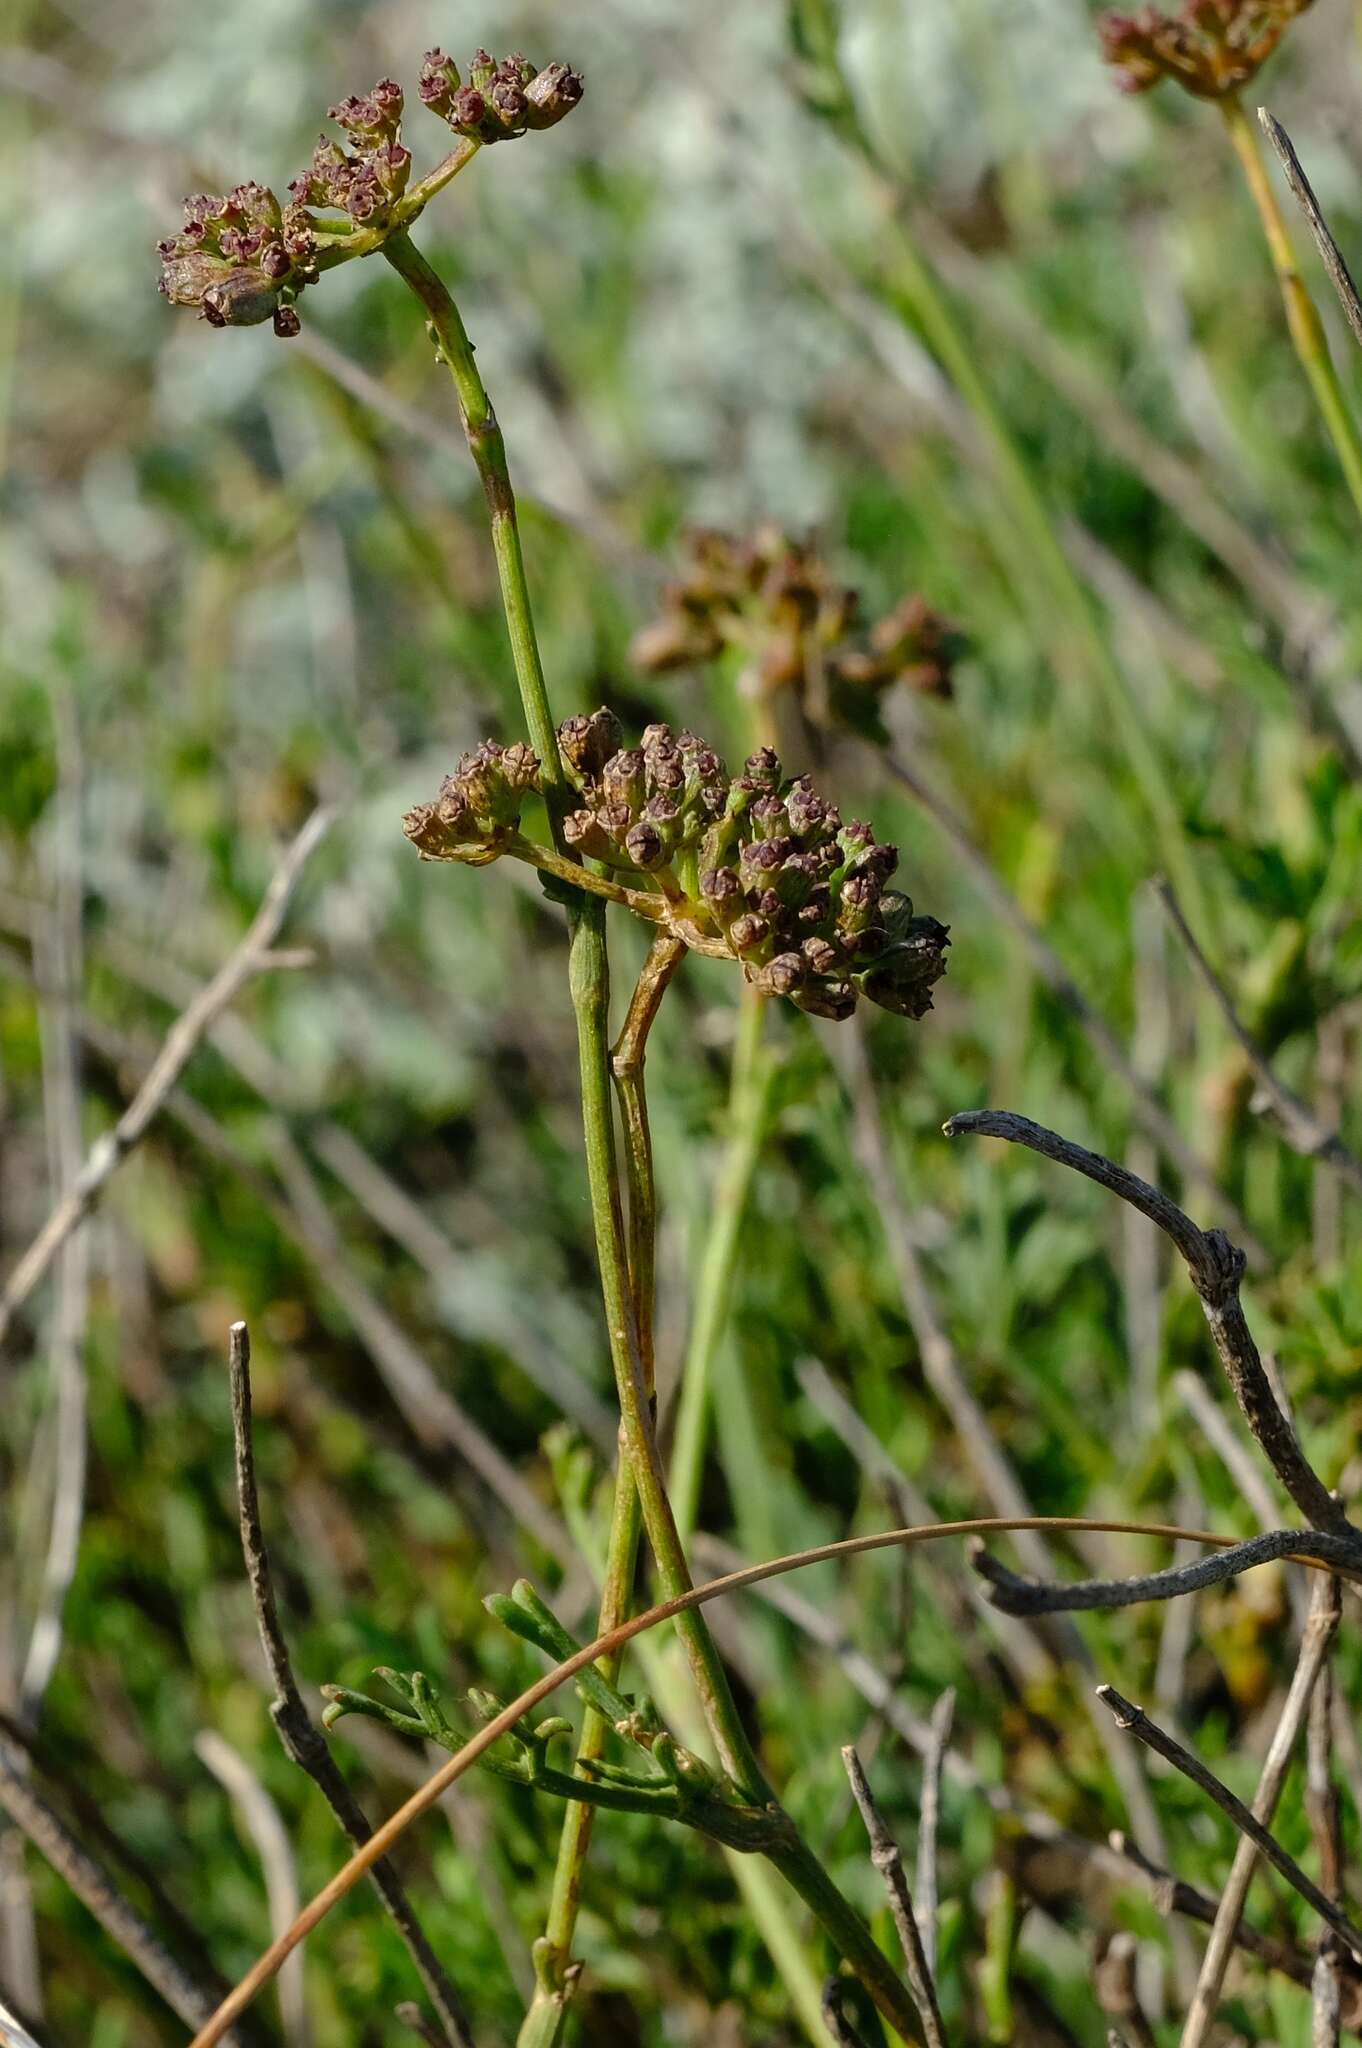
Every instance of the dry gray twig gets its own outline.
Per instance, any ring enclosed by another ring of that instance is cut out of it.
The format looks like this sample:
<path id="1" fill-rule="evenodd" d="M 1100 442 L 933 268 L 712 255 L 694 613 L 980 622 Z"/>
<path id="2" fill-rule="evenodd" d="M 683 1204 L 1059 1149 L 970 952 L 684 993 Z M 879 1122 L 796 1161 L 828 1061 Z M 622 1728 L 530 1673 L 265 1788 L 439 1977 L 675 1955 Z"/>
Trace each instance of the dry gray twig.
<path id="1" fill-rule="evenodd" d="M 194 1001 L 173 1024 L 140 1087 L 111 1130 L 103 1135 L 87 1154 L 74 1184 L 57 1204 L 0 1291 L 0 1340 L 121 1161 L 140 1142 L 218 1015 L 233 1001 L 245 982 L 268 963 L 269 950 L 283 922 L 304 867 L 329 826 L 331 813 L 320 807 L 307 820 L 276 869 L 255 916 L 240 942 Z"/>
<path id="2" fill-rule="evenodd" d="M 200 2028 L 216 2009 L 229 1987 L 217 1974 L 194 1977 L 122 1893 L 105 1870 L 29 1780 L 25 1759 L 7 1742 L 0 1742 L 0 1807 L 44 1857 L 114 1943 L 127 1955 L 144 1979 L 187 2026 Z M 257 2023 L 242 2020 L 229 2038 L 240 2048 L 260 2048 L 263 2038 Z"/>
<path id="3" fill-rule="evenodd" d="M 1276 1112 L 1284 1137 L 1296 1152 L 1329 1165 L 1357 1191 L 1362 1192 L 1362 1162 L 1345 1146 L 1336 1130 L 1329 1128 L 1303 1100 L 1283 1082 L 1239 1018 L 1224 985 L 1193 934 L 1171 885 L 1162 877 L 1153 885 L 1200 977 L 1211 994 L 1229 1030 L 1246 1057 L 1261 1090 Z"/>
<path id="4" fill-rule="evenodd" d="M 1244 1254 L 1218 1229 L 1204 1231 L 1160 1190 L 1107 1159 L 1022 1116 L 1006 1111 L 983 1110 L 955 1115 L 943 1126 L 947 1136 L 972 1135 L 992 1136 L 1027 1147 L 1093 1180 L 1150 1218 L 1169 1236 L 1186 1262 L 1227 1377 L 1256 1441 L 1297 1507 L 1317 1530 L 1332 1532 L 1354 1544 L 1354 1561 L 1362 1566 L 1362 1537 L 1306 1458 L 1276 1398 L 1246 1320 L 1238 1294 L 1244 1270 Z"/>
<path id="5" fill-rule="evenodd" d="M 1287 133 L 1266 107 L 1259 107 L 1259 121 L 1284 170 L 1288 184 L 1304 215 L 1355 339 L 1362 347 L 1362 301 L 1344 258 L 1329 228 Z"/>
<path id="6" fill-rule="evenodd" d="M 1315 1686 L 1328 1658 L 1340 1615 L 1340 1595 L 1337 1580 L 1321 1574 L 1316 1581 L 1294 1676 L 1265 1757 L 1250 1813 L 1265 1830 L 1272 1822 L 1302 1726 L 1309 1711 Z M 1258 1855 L 1255 1843 L 1246 1836 L 1237 1846 L 1183 2030 L 1181 2048 L 1204 2048 L 1212 2027 L 1232 1949 Z"/>
<path id="7" fill-rule="evenodd" d="M 1118 1727 L 1130 1733 L 1198 1785 L 1255 1846 L 1258 1851 L 1344 1941 L 1353 1956 L 1362 1962 L 1362 1933 L 1319 1888 L 1261 1824 L 1252 1812 L 1191 1752 L 1164 1731 L 1141 1710 L 1107 1683 L 1097 1688 L 1098 1696 L 1114 1715 Z"/>
<path id="8" fill-rule="evenodd" d="M 924 1946 L 902 1864 L 901 1853 L 876 1804 L 854 1746 L 844 1746 L 841 1753 L 854 1798 L 863 1819 L 871 1845 L 871 1861 L 884 1882 L 904 1955 L 908 1981 L 921 2021 L 928 2048 L 946 2048 L 944 2029 L 934 1979 Z"/>
<path id="9" fill-rule="evenodd" d="M 949 1687 L 938 1697 L 930 1717 L 931 1743 L 923 1764 L 915 1880 L 924 1954 L 929 1978 L 935 1983 L 937 1966 L 938 1896 L 937 1844 L 942 1770 L 953 1721 L 956 1698 L 955 1688 Z"/>
<path id="10" fill-rule="evenodd" d="M 244 1322 L 232 1326 L 228 1343 L 236 1472 L 242 1547 L 262 1647 L 275 1693 L 270 1712 L 285 1752 L 317 1785 L 350 1842 L 360 1847 L 373 1831 L 309 1712 L 297 1684 L 278 1611 L 260 1513 L 255 1473 L 251 1396 L 249 1335 Z M 461 1999 L 432 1950 L 392 1865 L 385 1859 L 374 1865 L 369 1877 L 400 1934 L 444 2025 L 443 2048 L 476 2048 Z"/>
<path id="11" fill-rule="evenodd" d="M 291 1844 L 279 1811 L 257 1774 L 237 1750 L 214 1730 L 202 1730 L 194 1741 L 197 1754 L 237 1807 L 243 1825 L 258 1854 L 265 1882 L 272 1938 L 277 1938 L 292 1922 L 300 1909 L 301 1898 Z M 306 1986 L 303 1951 L 296 1951 L 281 1968 L 278 1981 L 280 2009 L 289 2048 L 307 2048 L 312 2036 L 307 2017 Z"/>

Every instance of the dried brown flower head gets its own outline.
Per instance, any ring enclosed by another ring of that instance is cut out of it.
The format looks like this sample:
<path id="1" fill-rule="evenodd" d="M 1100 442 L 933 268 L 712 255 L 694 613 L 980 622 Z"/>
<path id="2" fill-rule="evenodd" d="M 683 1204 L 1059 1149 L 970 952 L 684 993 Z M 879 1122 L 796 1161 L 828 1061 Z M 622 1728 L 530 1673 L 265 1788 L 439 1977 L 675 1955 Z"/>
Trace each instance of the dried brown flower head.
<path id="1" fill-rule="evenodd" d="M 642 887 L 634 902 L 692 946 L 739 960 L 751 984 L 817 1015 L 849 1017 L 861 995 L 896 1013 L 919 1019 L 931 1006 L 931 988 L 944 972 L 948 929 L 929 916 L 915 916 L 909 898 L 888 887 L 899 856 L 863 822 L 846 823 L 803 776 L 788 781 L 774 752 L 759 749 L 732 778 L 715 750 L 695 734 L 650 725 L 636 748 L 623 748 L 618 720 L 605 708 L 559 728 L 561 758 L 581 801 L 563 822 L 568 848 Z M 435 801 L 409 812 L 404 828 L 424 857 L 482 864 L 509 850 L 532 858 L 538 851 L 517 838 L 520 806 L 539 766 L 526 747 L 503 749 L 490 742 L 466 755 Z"/>
<path id="2" fill-rule="evenodd" d="M 759 690 L 796 689 L 810 713 L 882 737 L 881 702 L 896 683 L 939 698 L 951 695 L 954 664 L 963 645 L 960 635 L 918 595 L 904 599 L 889 615 L 863 630 L 859 593 L 836 579 L 811 546 L 768 526 L 746 540 L 704 528 L 688 536 L 690 561 L 684 574 L 665 588 L 660 615 L 636 636 L 631 652 L 636 664 L 652 674 L 716 660 L 730 645 L 741 649 Z"/>
<path id="3" fill-rule="evenodd" d="M 286 206 L 266 186 L 245 183 L 223 198 L 197 194 L 186 201 L 184 229 L 158 244 L 162 263 L 160 289 L 175 305 L 194 307 L 213 326 L 248 326 L 272 319 L 276 334 L 288 337 L 301 331 L 295 301 L 324 269 L 373 252 L 395 229 L 406 226 L 472 151 L 455 151 L 408 196 L 412 157 L 401 135 L 405 96 L 395 80 L 382 79 L 367 93 L 349 96 L 329 111 L 344 140 L 322 134 L 306 171 L 291 181 Z M 495 63 L 484 51 L 475 55 L 465 87 L 454 64 L 437 50 L 425 58 L 419 86 L 421 100 L 464 137 L 483 144 L 554 126 L 581 100 L 581 77 L 561 63 L 539 69 L 519 55 Z M 346 215 L 345 222 L 318 220 L 310 208 Z"/>
<path id="4" fill-rule="evenodd" d="M 1250 82 L 1277 46 L 1292 21 L 1312 4 L 1312 0 L 1190 0 L 1173 16 L 1150 4 L 1133 13 L 1110 13 L 1098 24 L 1106 61 L 1118 69 L 1122 90 L 1140 93 L 1169 78 L 1195 97 L 1218 100 L 1235 93 Z"/>

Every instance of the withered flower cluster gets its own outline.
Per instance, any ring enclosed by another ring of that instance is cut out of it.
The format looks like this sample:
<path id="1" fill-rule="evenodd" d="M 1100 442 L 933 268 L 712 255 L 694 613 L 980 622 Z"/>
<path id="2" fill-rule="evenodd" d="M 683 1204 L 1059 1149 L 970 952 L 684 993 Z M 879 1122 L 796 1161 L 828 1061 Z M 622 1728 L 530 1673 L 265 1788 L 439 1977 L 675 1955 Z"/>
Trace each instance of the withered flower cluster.
<path id="1" fill-rule="evenodd" d="M 297 204 L 344 211 L 357 225 L 366 225 L 383 216 L 406 189 L 413 158 L 400 137 L 405 98 L 399 84 L 387 78 L 377 83 L 367 95 L 352 95 L 330 109 L 330 117 L 347 137 L 348 149 L 324 134 L 319 139 L 307 171 L 292 181 L 289 188 Z"/>
<path id="2" fill-rule="evenodd" d="M 438 48 L 425 56 L 418 84 L 421 101 L 460 134 L 488 144 L 554 126 L 580 101 L 584 88 L 581 76 L 560 62 L 540 69 L 517 53 L 497 62 L 483 49 L 476 52 L 468 68 L 468 83 L 462 83 L 457 65 Z"/>
<path id="3" fill-rule="evenodd" d="M 1133 93 L 1147 90 L 1168 78 L 1196 97 L 1215 100 L 1230 96 L 1250 82 L 1278 45 L 1291 22 L 1311 5 L 1313 0 L 1187 0 L 1179 14 L 1170 16 L 1151 4 L 1133 13 L 1110 13 L 1099 24 L 1105 60 L 1118 69 L 1121 89 Z"/>
<path id="4" fill-rule="evenodd" d="M 559 727 L 559 750 L 581 802 L 563 821 L 566 845 L 645 892 L 646 914 L 693 946 L 739 960 L 749 981 L 765 994 L 784 996 L 812 1014 L 840 1019 L 851 1015 L 860 995 L 898 1014 L 919 1019 L 931 1006 L 931 988 L 944 972 L 948 929 L 929 916 L 915 916 L 909 898 L 887 887 L 899 857 L 865 822 L 846 823 L 803 776 L 788 781 L 770 748 L 753 753 L 738 776 L 730 777 L 717 753 L 696 735 L 650 725 L 637 748 L 623 748 L 618 720 L 604 709 Z M 436 800 L 408 813 L 404 828 L 425 858 L 482 863 L 526 846 L 516 838 L 521 804 L 538 767 L 528 749 L 485 743 L 465 757 Z"/>
<path id="5" fill-rule="evenodd" d="M 200 194 L 185 199 L 183 231 L 158 243 L 162 266 L 158 289 L 174 304 L 198 307 L 204 319 L 215 327 L 255 325 L 272 318 L 276 334 L 289 338 L 300 330 L 293 300 L 316 277 L 313 223 L 297 203 L 283 207 L 270 188 L 248 181 L 222 197 Z"/>
<path id="6" fill-rule="evenodd" d="M 453 776 L 446 777 L 435 802 L 415 807 L 404 819 L 404 831 L 425 858 L 457 860 L 472 865 L 484 865 L 505 852 L 517 833 L 525 795 L 539 786 L 539 759 L 523 742 L 507 746 L 488 740 L 463 755 Z"/>
<path id="7" fill-rule="evenodd" d="M 938 698 L 951 695 L 954 663 L 963 646 L 959 634 L 919 596 L 907 597 L 885 617 L 862 629 L 860 594 L 836 579 L 812 547 L 771 526 L 746 539 L 704 528 L 688 536 L 690 561 L 684 574 L 665 588 L 660 615 L 636 636 L 631 652 L 634 662 L 650 674 L 710 662 L 731 645 L 743 650 L 759 690 L 791 688 L 799 689 L 810 709 L 857 729 L 878 732 L 881 699 L 897 683 Z"/>
<path id="8" fill-rule="evenodd" d="M 289 183 L 290 201 L 282 205 L 269 188 L 251 182 L 222 198 L 199 194 L 185 201 L 185 228 L 157 245 L 162 261 L 160 289 L 174 304 L 196 308 L 214 326 L 249 326 L 272 318 L 276 334 L 287 337 L 300 332 L 296 299 L 323 269 L 378 246 L 374 233 L 346 248 L 343 234 L 362 228 L 386 232 L 413 219 L 428 191 L 417 192 L 403 208 L 413 161 L 401 133 L 405 97 L 398 83 L 384 78 L 366 94 L 352 95 L 329 110 L 345 140 L 322 134 L 306 171 Z M 480 49 L 471 62 L 467 86 L 452 61 L 438 50 L 427 53 L 418 86 L 422 102 L 463 136 L 484 144 L 556 125 L 582 99 L 582 77 L 559 62 L 540 69 L 518 54 L 497 62 Z M 349 224 L 316 219 L 310 208 L 347 215 Z"/>

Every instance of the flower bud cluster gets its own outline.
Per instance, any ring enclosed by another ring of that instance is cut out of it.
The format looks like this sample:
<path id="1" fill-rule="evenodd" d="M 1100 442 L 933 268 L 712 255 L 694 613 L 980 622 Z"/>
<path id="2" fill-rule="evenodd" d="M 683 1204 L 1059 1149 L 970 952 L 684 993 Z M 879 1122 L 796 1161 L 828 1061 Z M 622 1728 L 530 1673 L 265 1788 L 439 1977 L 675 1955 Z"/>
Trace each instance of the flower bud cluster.
<path id="1" fill-rule="evenodd" d="M 654 877 L 671 905 L 673 923 L 719 939 L 762 993 L 785 996 L 813 1015 L 849 1017 L 860 994 L 901 1014 L 919 1018 L 931 1005 L 930 988 L 945 970 L 946 928 L 929 917 L 915 917 L 909 899 L 886 888 L 899 856 L 863 823 L 844 824 L 837 810 L 818 795 L 807 776 L 785 781 L 778 757 L 767 747 L 750 756 L 741 774 L 730 779 L 718 754 L 696 735 L 650 725 L 637 749 L 619 748 L 620 730 L 611 712 L 568 721 L 558 734 L 564 762 L 584 801 L 564 822 L 565 837 L 577 852 L 619 870 Z"/>
<path id="2" fill-rule="evenodd" d="M 458 861 L 471 865 L 484 865 L 502 855 L 517 832 L 525 794 L 538 786 L 539 760 L 529 747 L 519 742 L 505 747 L 489 739 L 463 755 L 454 774 L 446 777 L 434 802 L 416 806 L 404 817 L 404 831 L 424 859 Z"/>
<path id="3" fill-rule="evenodd" d="M 919 597 L 910 597 L 863 632 L 859 594 L 833 577 L 814 549 L 769 526 L 747 540 L 711 530 L 698 530 L 689 537 L 690 562 L 685 574 L 665 588 L 660 615 L 634 639 L 632 657 L 651 674 L 712 661 L 729 645 L 743 649 L 760 690 L 801 689 L 811 707 L 853 727 L 878 731 L 880 699 L 896 683 L 939 697 L 949 697 L 960 636 Z"/>
<path id="4" fill-rule="evenodd" d="M 540 69 L 518 53 L 496 62 L 484 49 L 476 52 L 469 65 L 465 84 L 456 65 L 442 50 L 433 49 L 425 57 L 417 88 L 422 102 L 460 134 L 483 143 L 493 143 L 557 125 L 581 100 L 584 88 L 581 76 L 560 62 Z"/>
<path id="5" fill-rule="evenodd" d="M 222 197 L 198 193 L 185 200 L 183 231 L 158 243 L 162 266 L 158 288 L 173 304 L 195 307 L 212 326 L 251 326 L 272 318 L 276 333 L 287 338 L 300 330 L 293 302 L 304 287 L 315 280 L 315 239 L 311 222 L 297 204 L 282 206 L 270 188 L 248 181 Z"/>
<path id="6" fill-rule="evenodd" d="M 1105 60 L 1118 69 L 1121 89 L 1133 93 L 1149 90 L 1167 77 L 1197 98 L 1224 99 L 1250 82 L 1278 45 L 1291 22 L 1311 5 L 1313 0 L 1188 0 L 1178 15 L 1169 15 L 1151 4 L 1131 14 L 1109 13 L 1099 24 Z"/>
<path id="7" fill-rule="evenodd" d="M 380 222 L 406 189 L 413 158 L 400 137 L 405 95 L 393 79 L 379 81 L 368 94 L 351 96 L 330 109 L 330 118 L 343 130 L 348 148 L 323 134 L 319 139 L 307 171 L 291 182 L 290 190 L 299 205 L 330 208 L 345 212 L 359 226 Z"/>

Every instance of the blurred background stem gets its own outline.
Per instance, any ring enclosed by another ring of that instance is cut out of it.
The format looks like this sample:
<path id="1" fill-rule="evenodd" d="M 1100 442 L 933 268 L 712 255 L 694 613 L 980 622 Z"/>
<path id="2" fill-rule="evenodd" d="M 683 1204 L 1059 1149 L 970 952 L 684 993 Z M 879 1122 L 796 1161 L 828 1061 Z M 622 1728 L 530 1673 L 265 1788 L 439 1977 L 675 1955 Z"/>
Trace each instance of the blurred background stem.
<path id="1" fill-rule="evenodd" d="M 1259 217 L 1281 293 L 1291 338 L 1338 458 L 1358 513 L 1362 517 L 1362 435 L 1336 370 L 1320 315 L 1299 271 L 1290 234 L 1242 98 L 1233 93 L 1219 103 L 1230 138 Z"/>

